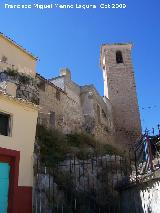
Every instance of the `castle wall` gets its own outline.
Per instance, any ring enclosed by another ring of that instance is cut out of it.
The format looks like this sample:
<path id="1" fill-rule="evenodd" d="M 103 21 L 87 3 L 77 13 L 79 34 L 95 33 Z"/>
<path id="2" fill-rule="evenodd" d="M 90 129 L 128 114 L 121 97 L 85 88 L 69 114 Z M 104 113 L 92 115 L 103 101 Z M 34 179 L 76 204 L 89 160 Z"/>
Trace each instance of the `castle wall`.
<path id="1" fill-rule="evenodd" d="M 80 104 L 73 99 L 65 92 L 60 89 L 51 83 L 44 80 L 45 84 L 45 91 L 41 89 L 39 91 L 39 97 L 40 101 L 39 103 L 41 108 L 41 112 L 39 114 L 39 120 L 40 124 L 41 122 L 50 127 L 56 128 L 64 132 L 64 133 L 68 133 L 76 131 L 81 131 L 81 127 L 83 122 L 83 119 L 82 112 Z M 50 126 L 50 112 L 54 112 L 55 114 L 55 126 Z"/>
<path id="2" fill-rule="evenodd" d="M 68 97 L 69 97 L 73 100 L 78 104 L 80 105 L 80 86 L 76 84 L 71 80 L 66 78 L 65 81 L 65 92 L 67 93 Z"/>
<path id="3" fill-rule="evenodd" d="M 70 132 L 78 131 L 82 131 L 92 135 L 97 139 L 102 142 L 109 143 L 113 143 L 113 128 L 114 130 L 112 119 L 112 114 L 111 105 L 109 101 L 105 103 L 103 99 L 96 90 L 93 85 L 87 86 L 83 86 L 81 87 L 71 80 L 71 75 L 69 70 L 62 69 L 64 75 L 54 78 L 52 78 L 51 81 L 53 84 L 61 88 L 63 92 L 62 99 L 61 97 L 59 108 L 56 110 L 55 103 L 51 104 L 51 99 L 48 103 L 49 109 L 51 105 L 57 113 L 63 118 L 63 124 L 61 127 L 65 133 Z M 43 100 L 45 95 L 48 98 L 46 95 L 47 89 L 45 93 L 41 94 L 40 99 L 40 105 L 43 105 L 47 103 L 47 100 L 42 102 L 41 98 Z M 59 114 L 58 110 L 60 110 Z"/>
<path id="4" fill-rule="evenodd" d="M 85 119 L 84 128 L 87 132 L 95 136 L 96 139 L 102 142 L 107 143 L 113 143 L 114 141 L 113 134 L 114 130 L 114 126 L 112 120 L 112 114 L 111 105 L 109 101 L 105 103 L 103 99 L 98 93 L 92 84 L 89 86 L 85 86 L 81 87 L 81 101 L 83 114 Z"/>

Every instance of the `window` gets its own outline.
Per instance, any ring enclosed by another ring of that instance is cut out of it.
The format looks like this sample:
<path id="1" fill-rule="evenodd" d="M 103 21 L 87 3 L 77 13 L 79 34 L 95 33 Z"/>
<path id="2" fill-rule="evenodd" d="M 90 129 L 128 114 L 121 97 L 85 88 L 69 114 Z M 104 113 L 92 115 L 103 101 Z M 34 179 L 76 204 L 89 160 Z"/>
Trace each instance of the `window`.
<path id="1" fill-rule="evenodd" d="M 116 54 L 116 62 L 119 63 L 123 63 L 122 51 L 121 53 L 121 51 L 117 51 Z"/>
<path id="2" fill-rule="evenodd" d="M 55 112 L 52 112 L 51 110 L 50 115 L 50 127 L 54 128 L 55 126 Z"/>
<path id="3" fill-rule="evenodd" d="M 98 121 L 100 124 L 101 119 L 100 121 L 100 107 L 97 103 L 97 115 Z"/>
<path id="4" fill-rule="evenodd" d="M 56 99 L 60 101 L 60 91 L 58 90 L 56 90 Z"/>
<path id="5" fill-rule="evenodd" d="M 38 84 L 38 86 L 40 90 L 45 91 L 45 81 L 44 80 L 40 80 Z"/>
<path id="6" fill-rule="evenodd" d="M 106 114 L 102 108 L 102 112 L 101 110 L 102 114 L 102 115 L 105 119 L 107 117 Z"/>
<path id="7" fill-rule="evenodd" d="M 11 116 L 9 114 L 1 113 L 0 114 L 0 135 L 9 136 L 10 134 L 10 124 Z"/>

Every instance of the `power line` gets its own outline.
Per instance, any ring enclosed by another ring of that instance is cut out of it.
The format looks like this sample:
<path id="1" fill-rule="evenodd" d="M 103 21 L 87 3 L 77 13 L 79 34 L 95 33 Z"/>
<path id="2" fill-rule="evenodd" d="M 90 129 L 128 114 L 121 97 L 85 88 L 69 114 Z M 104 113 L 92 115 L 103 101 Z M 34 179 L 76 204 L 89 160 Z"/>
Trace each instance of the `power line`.
<path id="1" fill-rule="evenodd" d="M 160 110 L 160 106 L 156 105 L 152 105 L 154 106 L 148 106 L 139 108 L 142 110 L 151 110 L 157 108 L 159 108 Z"/>

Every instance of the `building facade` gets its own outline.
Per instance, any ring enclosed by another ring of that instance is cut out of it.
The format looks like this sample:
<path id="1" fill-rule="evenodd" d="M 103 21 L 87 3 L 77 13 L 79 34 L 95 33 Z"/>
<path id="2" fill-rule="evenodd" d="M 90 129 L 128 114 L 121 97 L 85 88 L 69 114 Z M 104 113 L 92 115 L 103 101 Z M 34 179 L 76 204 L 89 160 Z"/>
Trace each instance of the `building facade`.
<path id="1" fill-rule="evenodd" d="M 8 95 L 0 91 L 0 212 L 3 213 L 9 212 L 10 213 L 17 213 L 22 212 L 27 213 L 32 212 L 32 198 L 33 176 L 33 157 L 35 137 L 36 125 L 37 121 L 38 111 L 37 107 L 31 103 Z"/>
<path id="2" fill-rule="evenodd" d="M 0 34 L 0 110 L 0 212 L 18 213 L 21 212 L 27 213 L 32 212 L 32 198 L 33 176 L 33 159 L 35 136 L 38 113 L 37 105 L 33 104 L 34 102 L 38 103 L 38 88 L 34 79 L 36 73 L 35 68 L 37 59 L 31 54 L 12 40 L 1 33 Z"/>

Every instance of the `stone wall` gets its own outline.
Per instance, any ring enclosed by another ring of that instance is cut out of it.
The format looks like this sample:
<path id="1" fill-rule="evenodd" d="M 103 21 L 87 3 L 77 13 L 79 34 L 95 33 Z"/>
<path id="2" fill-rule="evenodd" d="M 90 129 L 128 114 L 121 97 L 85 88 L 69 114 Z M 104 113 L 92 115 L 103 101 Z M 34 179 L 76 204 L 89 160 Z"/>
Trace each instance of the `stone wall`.
<path id="1" fill-rule="evenodd" d="M 50 192 L 50 197 L 54 199 L 54 205 L 60 209 L 64 209 L 64 212 L 88 212 L 92 213 L 99 212 L 119 212 L 119 194 L 114 188 L 117 183 L 118 174 L 120 174 L 119 178 L 122 179 L 121 170 L 121 163 L 122 158 L 119 156 L 109 155 L 97 156 L 91 156 L 85 160 L 81 160 L 76 157 L 72 158 L 72 157 L 68 155 L 67 159 L 58 163 L 58 166 L 56 170 L 45 167 L 39 162 L 38 167 L 35 163 L 35 177 L 34 200 L 35 198 L 34 207 L 35 209 L 39 209 L 40 207 L 39 203 L 43 203 L 42 207 L 42 211 L 47 213 L 54 212 L 52 205 L 49 205 L 49 196 L 48 192 Z M 74 200 L 76 200 L 76 207 L 75 205 Z M 35 161 L 36 164 L 39 161 Z M 69 197 L 72 197 L 71 201 Z"/>
<path id="2" fill-rule="evenodd" d="M 13 69 L 7 69 L 3 71 L 0 71 L 0 89 L 7 93 L 8 94 L 18 98 L 23 98 L 21 99 L 27 100 L 36 104 L 40 103 L 39 102 L 39 91 L 38 89 L 36 80 L 28 75 L 20 73 Z"/>
<path id="3" fill-rule="evenodd" d="M 96 89 L 95 89 L 93 85 L 88 85 L 90 86 L 85 86 L 81 87 L 81 101 L 83 114 L 85 119 L 84 128 L 87 132 L 95 136 L 95 138 L 105 143 L 113 143 L 114 141 L 114 136 L 113 138 L 114 132 L 114 126 L 112 120 L 112 108 L 110 103 L 109 100 L 105 99 L 105 102 L 103 99 L 98 93 Z"/>
<path id="4" fill-rule="evenodd" d="M 72 100 L 72 105 L 69 107 L 65 107 L 69 105 L 67 98 L 66 101 L 68 102 L 63 102 L 64 106 L 66 109 L 68 114 L 71 114 L 72 119 L 73 118 L 73 114 L 69 113 L 75 111 L 80 113 L 79 116 L 83 118 L 80 120 L 84 122 L 79 122 L 79 120 L 77 116 L 79 115 L 75 113 L 78 122 L 76 126 L 81 123 L 82 126 L 78 125 L 80 126 L 78 127 L 83 129 L 81 130 L 90 134 L 100 141 L 107 143 L 113 143 L 114 128 L 112 112 L 112 107 L 110 102 L 106 97 L 104 102 L 103 98 L 99 95 L 99 94 L 93 85 L 89 85 L 81 86 L 77 85 L 71 78 L 71 74 L 69 70 L 68 69 L 64 69 L 60 71 L 60 76 L 55 78 L 52 78 L 51 81 L 53 84 L 59 87 L 66 92 L 69 99 Z M 79 109 L 78 111 L 76 110 Z"/>
<path id="5" fill-rule="evenodd" d="M 138 105 L 136 90 L 134 74 L 132 63 L 131 55 L 131 51 L 132 45 L 130 44 L 118 44 L 108 45 L 107 44 L 102 46 L 101 53 L 101 66 L 103 70 L 104 84 L 104 94 L 111 102 L 113 109 L 114 117 L 114 121 L 117 134 L 117 140 L 123 143 L 134 143 L 141 134 L 141 126 Z M 122 63 L 117 63 L 116 58 L 117 50 L 121 53 L 122 57 Z"/>
<path id="6" fill-rule="evenodd" d="M 41 77 L 37 75 L 37 80 L 42 81 L 44 82 L 45 88 L 41 86 L 41 88 L 39 88 L 40 107 L 41 109 L 39 113 L 39 122 L 41 123 L 45 123 L 48 127 L 55 128 L 59 129 L 65 133 L 68 133 L 76 131 L 81 131 L 83 120 L 82 112 L 80 104 L 78 103 L 70 97 L 69 97 L 67 93 L 61 89 L 50 82 Z M 52 121 L 52 123 L 50 123 L 50 118 L 51 112 L 56 113 L 54 114 L 55 118 L 55 126 Z"/>
<path id="7" fill-rule="evenodd" d="M 120 195 L 121 201 L 121 212 L 126 213 L 159 213 L 160 211 L 160 178 L 147 181 L 145 182 L 122 190 Z"/>

